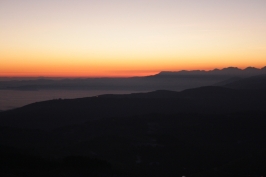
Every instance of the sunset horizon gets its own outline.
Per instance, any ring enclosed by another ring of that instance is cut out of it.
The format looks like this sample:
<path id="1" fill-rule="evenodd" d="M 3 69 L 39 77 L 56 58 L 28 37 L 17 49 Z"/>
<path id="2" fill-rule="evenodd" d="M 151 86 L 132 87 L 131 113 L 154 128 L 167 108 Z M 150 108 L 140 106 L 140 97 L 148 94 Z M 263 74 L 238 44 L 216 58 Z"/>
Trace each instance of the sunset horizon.
<path id="1" fill-rule="evenodd" d="M 161 71 L 200 70 L 211 70 L 216 68 L 237 67 L 243 69 L 249 66 L 259 68 L 266 66 L 266 19 L 266 1 L 260 0 L 234 0 L 229 2 L 205 0 L 198 1 L 192 0 L 186 2 L 169 0 L 164 1 L 158 0 L 152 1 L 148 0 L 124 1 L 117 0 L 109 1 L 87 1 L 83 0 L 63 2 L 58 0 L 37 1 L 29 0 L 5 0 L 0 2 L 0 22 L 1 26 L 0 39 L 0 77 L 125 77 L 153 75 Z"/>
<path id="2" fill-rule="evenodd" d="M 80 176 L 117 177 L 186 177 L 255 176 L 266 177 L 266 128 L 266 0 L 0 0 L 0 163 L 0 176 L 5 177 L 63 176 L 68 177 Z"/>
<path id="3" fill-rule="evenodd" d="M 8 75 L 4 75 L 0 76 L 0 78 L 124 78 L 137 77 L 141 77 L 150 76 L 158 74 L 162 72 L 171 72 L 190 71 L 207 71 L 205 72 L 216 70 L 220 70 L 228 68 L 236 68 L 242 70 L 244 70 L 248 68 L 252 68 L 259 69 L 266 68 L 266 66 L 258 67 L 251 66 L 241 67 L 232 66 L 229 66 L 225 67 L 216 67 L 209 69 L 202 69 L 196 68 L 190 69 L 170 70 L 149 71 L 122 71 L 116 72 L 114 71 L 109 73 L 109 75 L 89 75 L 83 74 L 85 75 L 79 74 L 74 75 L 52 74 L 51 73 L 44 75 L 46 74 L 40 75 L 29 74 L 25 75 L 16 73 L 13 73 Z"/>

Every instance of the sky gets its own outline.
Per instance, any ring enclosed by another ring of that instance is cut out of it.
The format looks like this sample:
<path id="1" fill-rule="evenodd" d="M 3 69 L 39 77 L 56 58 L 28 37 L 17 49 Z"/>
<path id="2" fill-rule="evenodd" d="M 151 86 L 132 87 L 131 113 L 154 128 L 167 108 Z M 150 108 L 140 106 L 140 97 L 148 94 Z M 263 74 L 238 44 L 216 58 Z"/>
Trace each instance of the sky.
<path id="1" fill-rule="evenodd" d="M 123 77 L 149 75 L 164 71 L 192 70 L 196 69 L 207 70 L 232 66 L 242 68 L 250 66 L 260 68 L 266 65 L 266 0 L 260 0 L 123 0 L 0 0 L 0 76 L 43 76 L 56 77 L 60 76 L 75 77 Z"/>

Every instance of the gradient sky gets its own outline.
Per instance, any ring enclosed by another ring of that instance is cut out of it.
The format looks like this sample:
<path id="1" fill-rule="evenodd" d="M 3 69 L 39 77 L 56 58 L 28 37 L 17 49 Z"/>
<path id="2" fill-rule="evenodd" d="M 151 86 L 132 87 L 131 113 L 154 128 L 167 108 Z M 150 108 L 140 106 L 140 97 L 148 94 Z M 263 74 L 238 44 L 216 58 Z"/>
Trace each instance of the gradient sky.
<path id="1" fill-rule="evenodd" d="M 266 0 L 0 0 L 0 76 L 86 76 L 90 77 L 147 75 L 156 73 L 162 70 L 168 70 L 175 71 L 185 69 L 189 70 L 198 69 L 206 70 L 231 66 L 243 68 L 248 66 L 261 67 L 266 66 Z"/>

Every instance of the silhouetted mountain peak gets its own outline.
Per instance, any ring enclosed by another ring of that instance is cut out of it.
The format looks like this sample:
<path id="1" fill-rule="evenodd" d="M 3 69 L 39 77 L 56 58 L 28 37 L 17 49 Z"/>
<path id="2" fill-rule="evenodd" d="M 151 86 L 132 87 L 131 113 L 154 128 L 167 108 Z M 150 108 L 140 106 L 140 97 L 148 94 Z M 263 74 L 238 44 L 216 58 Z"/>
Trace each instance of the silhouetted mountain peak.
<path id="1" fill-rule="evenodd" d="M 242 70 L 236 67 L 228 67 L 226 68 L 221 69 L 221 71 L 226 71 L 227 70 L 234 71 L 238 71 Z"/>
<path id="2" fill-rule="evenodd" d="M 253 67 L 248 67 L 243 70 L 251 70 L 256 71 L 260 69 Z"/>

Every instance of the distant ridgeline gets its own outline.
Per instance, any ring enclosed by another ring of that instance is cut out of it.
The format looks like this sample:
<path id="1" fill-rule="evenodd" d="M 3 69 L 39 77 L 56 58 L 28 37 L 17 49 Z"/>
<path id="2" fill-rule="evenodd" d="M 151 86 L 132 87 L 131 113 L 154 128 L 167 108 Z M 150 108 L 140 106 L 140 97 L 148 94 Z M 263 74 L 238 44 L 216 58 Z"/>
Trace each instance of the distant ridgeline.
<path id="1" fill-rule="evenodd" d="M 36 78 L 35 80 L 31 78 L 27 80 L 20 80 L 18 79 L 6 81 L 0 81 L 0 90 L 68 90 L 104 90 L 137 91 L 171 90 L 177 91 L 204 86 L 216 85 L 225 85 L 238 80 L 249 77 L 253 76 L 262 75 L 266 75 L 266 67 L 259 69 L 253 67 L 249 67 L 243 70 L 233 67 L 229 67 L 220 70 L 216 69 L 209 71 L 198 70 L 190 71 L 179 71 L 175 72 L 167 71 L 163 71 L 155 75 L 142 77 L 118 78 L 75 78 L 70 79 L 64 78 L 60 79 L 48 78 Z"/>
<path id="2" fill-rule="evenodd" d="M 239 76 L 244 77 L 257 75 L 266 74 L 266 66 L 260 69 L 253 67 L 248 67 L 242 70 L 236 67 L 231 67 L 220 69 L 216 69 L 208 71 L 202 70 L 195 70 L 189 71 L 185 70 L 174 72 L 176 71 L 163 71 L 156 75 L 222 75 L 235 76 Z"/>

